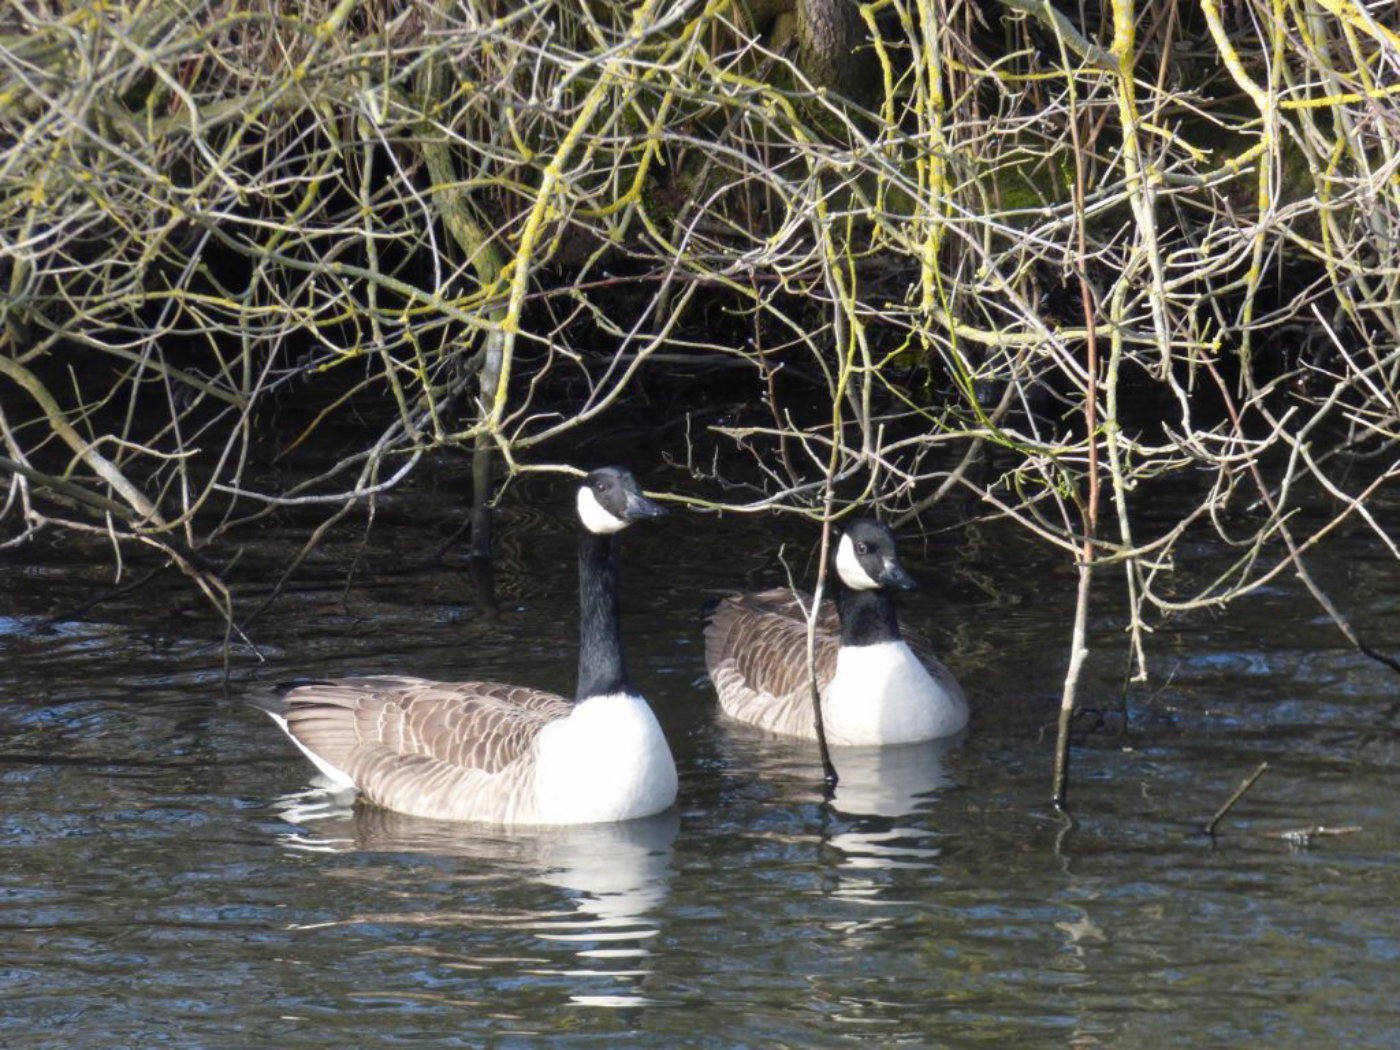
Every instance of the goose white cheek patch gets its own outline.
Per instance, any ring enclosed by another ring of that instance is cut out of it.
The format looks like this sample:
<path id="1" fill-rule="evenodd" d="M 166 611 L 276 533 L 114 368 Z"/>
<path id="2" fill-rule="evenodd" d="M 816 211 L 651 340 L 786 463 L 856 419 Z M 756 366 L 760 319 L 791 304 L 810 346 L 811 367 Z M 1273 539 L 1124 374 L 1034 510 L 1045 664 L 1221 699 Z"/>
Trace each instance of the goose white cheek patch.
<path id="1" fill-rule="evenodd" d="M 836 561 L 836 568 L 845 585 L 854 590 L 863 590 L 878 589 L 880 584 L 869 575 L 860 564 L 857 558 L 852 541 L 848 535 L 843 535 L 839 543 Z"/>
<path id="2" fill-rule="evenodd" d="M 594 534 L 608 534 L 615 533 L 626 527 L 627 522 L 617 517 L 605 509 L 597 499 L 590 487 L 584 486 L 577 491 L 577 510 L 579 518 L 587 529 Z"/>

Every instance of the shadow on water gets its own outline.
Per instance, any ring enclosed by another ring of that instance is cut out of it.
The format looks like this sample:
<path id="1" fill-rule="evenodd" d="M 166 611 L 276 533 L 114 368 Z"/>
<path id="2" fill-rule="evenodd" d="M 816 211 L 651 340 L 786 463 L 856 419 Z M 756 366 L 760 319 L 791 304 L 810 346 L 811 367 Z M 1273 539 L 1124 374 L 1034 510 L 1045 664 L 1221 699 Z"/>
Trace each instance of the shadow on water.
<path id="1" fill-rule="evenodd" d="M 1394 861 L 1400 846 L 1400 746 L 1392 675 L 1349 650 L 1292 581 L 1280 579 L 1229 610 L 1159 625 L 1150 683 L 1125 687 L 1121 623 L 1108 590 L 1095 608 L 1074 761 L 1073 832 L 1046 810 L 1049 743 L 1075 581 L 1060 560 L 998 525 L 974 525 L 908 550 L 905 564 L 928 585 L 900 609 L 933 640 L 972 698 L 973 726 L 959 741 L 884 750 L 837 749 L 839 788 L 824 799 L 815 748 L 723 721 L 704 675 L 697 608 L 718 587 L 781 584 L 780 542 L 800 565 L 811 537 L 796 523 L 682 517 L 624 540 L 623 622 L 632 674 L 652 702 L 675 753 L 682 787 L 676 814 L 634 824 L 521 833 L 413 820 L 308 791 L 312 771 L 268 719 L 238 702 L 287 678 L 387 672 L 514 681 L 572 693 L 576 613 L 573 538 L 559 490 L 532 480 L 502 507 L 493 582 L 444 542 L 459 526 L 467 485 L 428 475 L 381 506 L 372 533 L 347 528 L 314 553 L 254 627 L 265 665 L 240 656 L 226 694 L 216 624 L 172 572 L 93 606 L 92 594 L 112 588 L 109 551 L 83 541 L 25 548 L 0 565 L 0 1045 L 32 1048 L 423 1045 L 762 1046 L 774 1045 L 1391 1047 L 1400 1021 L 1400 921 Z M 1387 553 L 1358 530 L 1310 566 L 1323 587 L 1380 638 L 1400 607 L 1400 582 Z M 249 608 L 267 594 L 306 531 L 290 519 L 251 535 L 234 580 Z M 1198 828 L 1247 773 L 1266 758 L 1271 766 L 1210 841 Z M 1199 574 L 1218 573 L 1234 553 L 1202 544 L 1188 551 Z M 1283 833 L 1315 825 L 1359 830 L 1298 845 Z"/>

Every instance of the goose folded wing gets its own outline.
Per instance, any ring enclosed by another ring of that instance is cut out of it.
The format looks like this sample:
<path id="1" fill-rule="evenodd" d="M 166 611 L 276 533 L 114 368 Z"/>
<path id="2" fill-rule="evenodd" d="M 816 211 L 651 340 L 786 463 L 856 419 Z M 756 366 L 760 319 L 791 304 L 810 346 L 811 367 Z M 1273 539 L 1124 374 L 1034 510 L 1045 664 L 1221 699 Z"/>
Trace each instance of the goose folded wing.
<path id="1" fill-rule="evenodd" d="M 735 676 L 745 689 L 772 697 L 807 697 L 808 677 L 806 654 L 807 625 L 802 605 L 811 599 L 803 594 L 801 600 L 786 588 L 727 598 L 716 608 L 706 632 L 707 662 L 713 670 L 722 668 Z M 834 607 L 825 602 L 819 613 L 815 636 L 816 669 L 818 681 L 824 686 L 834 673 L 839 639 L 839 625 Z"/>
<path id="2" fill-rule="evenodd" d="M 359 780 L 356 769 L 370 753 L 432 760 L 457 769 L 493 774 L 507 767 L 529 752 L 539 731 L 551 720 L 569 714 L 569 703 L 556 695 L 524 687 L 485 682 L 443 683 L 404 677 L 380 676 L 336 681 L 303 686 L 286 695 L 285 712 L 289 728 L 299 741 L 331 764 Z"/>

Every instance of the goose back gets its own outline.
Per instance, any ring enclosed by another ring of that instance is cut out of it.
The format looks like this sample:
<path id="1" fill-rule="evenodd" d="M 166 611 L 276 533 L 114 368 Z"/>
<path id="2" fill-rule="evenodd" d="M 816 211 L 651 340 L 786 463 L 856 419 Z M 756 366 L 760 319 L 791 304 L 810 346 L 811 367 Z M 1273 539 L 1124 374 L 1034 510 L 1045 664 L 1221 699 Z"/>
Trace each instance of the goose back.
<path id="1" fill-rule="evenodd" d="M 797 595 L 784 587 L 760 592 L 730 596 L 721 600 L 709 617 L 704 631 L 706 666 L 725 714 L 768 731 L 815 737 L 815 727 L 809 689 L 806 655 L 806 619 Z M 839 644 L 839 627 L 834 606 L 825 602 L 819 614 L 815 637 L 817 680 L 824 687 L 834 674 Z"/>
<path id="2" fill-rule="evenodd" d="M 377 676 L 307 684 L 287 692 L 281 714 L 289 734 L 324 769 L 329 766 L 373 802 L 411 815 L 499 823 L 536 823 L 536 742 L 545 725 L 569 715 L 574 705 L 554 694 L 519 686 L 485 682 L 442 683 L 400 676 Z"/>

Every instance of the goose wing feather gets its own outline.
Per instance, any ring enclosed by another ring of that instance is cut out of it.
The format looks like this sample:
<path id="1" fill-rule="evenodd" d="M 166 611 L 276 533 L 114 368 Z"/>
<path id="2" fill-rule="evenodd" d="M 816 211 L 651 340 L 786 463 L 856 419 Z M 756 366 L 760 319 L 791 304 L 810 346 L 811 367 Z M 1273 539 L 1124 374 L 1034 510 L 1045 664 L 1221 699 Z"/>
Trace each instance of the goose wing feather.
<path id="1" fill-rule="evenodd" d="M 571 704 L 557 695 L 524 687 L 488 682 L 445 683 L 407 677 L 379 676 L 331 681 L 301 686 L 285 694 L 283 711 L 288 730 L 301 745 L 350 778 L 369 800 L 400 811 L 438 818 L 510 821 L 530 817 L 520 808 L 532 804 L 536 738 L 547 723 L 570 714 Z"/>
<path id="2" fill-rule="evenodd" d="M 806 618 L 802 607 L 810 605 L 810 595 L 797 595 L 785 587 L 728 597 L 718 602 L 705 627 L 706 665 L 724 711 L 730 716 L 771 731 L 815 738 L 815 726 L 808 684 L 806 656 Z M 818 685 L 823 696 L 834 675 L 840 642 L 840 624 L 835 604 L 826 600 L 819 611 L 815 632 L 815 657 Z M 929 642 L 918 633 L 905 630 L 903 638 L 934 680 L 952 695 L 963 695 L 951 672 L 934 656 Z"/>
<path id="3" fill-rule="evenodd" d="M 722 600 L 711 615 L 705 629 L 706 663 L 723 709 L 730 716 L 775 732 L 815 736 L 806 660 L 806 621 L 802 605 L 811 603 L 809 595 L 799 597 L 785 587 L 761 592 L 732 596 Z M 819 686 L 824 690 L 834 673 L 839 642 L 839 626 L 834 606 L 825 602 L 819 613 L 815 634 L 816 672 Z"/>

